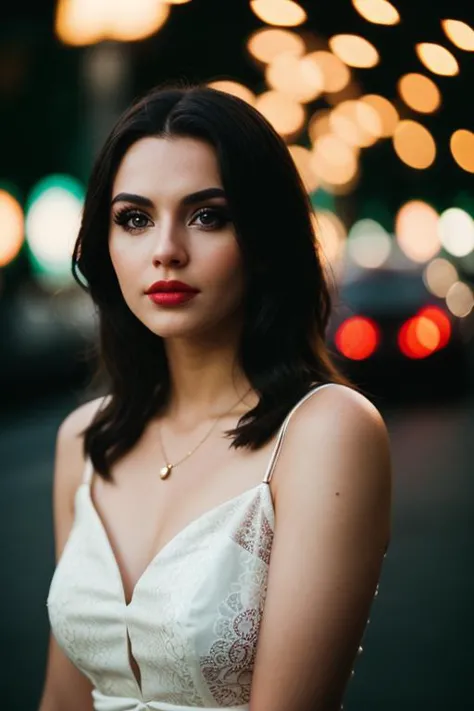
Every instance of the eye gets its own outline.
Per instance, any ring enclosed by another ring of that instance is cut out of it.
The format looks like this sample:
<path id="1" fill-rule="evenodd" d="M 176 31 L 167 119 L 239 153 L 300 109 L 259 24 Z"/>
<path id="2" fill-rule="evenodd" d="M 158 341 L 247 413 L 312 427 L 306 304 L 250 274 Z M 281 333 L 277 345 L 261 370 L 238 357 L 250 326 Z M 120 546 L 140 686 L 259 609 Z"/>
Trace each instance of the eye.
<path id="1" fill-rule="evenodd" d="M 113 218 L 115 223 L 123 227 L 124 230 L 132 232 L 133 231 L 140 231 L 147 227 L 151 220 L 146 214 L 136 209 L 124 208 L 116 213 Z"/>
<path id="2" fill-rule="evenodd" d="M 199 210 L 193 217 L 191 221 L 191 224 L 198 222 L 198 225 L 204 229 L 209 230 L 216 230 L 221 229 L 230 222 L 230 216 L 227 210 L 222 207 L 206 207 Z"/>

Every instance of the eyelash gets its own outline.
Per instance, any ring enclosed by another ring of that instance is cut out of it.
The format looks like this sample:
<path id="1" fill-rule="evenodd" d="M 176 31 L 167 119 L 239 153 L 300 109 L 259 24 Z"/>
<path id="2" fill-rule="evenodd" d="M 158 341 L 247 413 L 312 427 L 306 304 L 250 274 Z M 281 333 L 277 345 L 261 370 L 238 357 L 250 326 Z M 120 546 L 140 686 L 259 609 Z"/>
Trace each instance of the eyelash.
<path id="1" fill-rule="evenodd" d="M 149 216 L 135 208 L 124 207 L 120 209 L 114 214 L 113 219 L 114 223 L 121 226 L 126 232 L 135 232 L 143 230 L 147 226 L 135 227 L 128 224 L 130 220 L 136 217 L 145 218 L 150 221 Z M 193 216 L 192 221 L 204 214 L 209 213 L 213 215 L 217 225 L 209 226 L 200 225 L 200 228 L 205 231 L 211 231 L 221 229 L 230 222 L 230 217 L 226 209 L 221 207 L 204 207 L 199 209 Z"/>

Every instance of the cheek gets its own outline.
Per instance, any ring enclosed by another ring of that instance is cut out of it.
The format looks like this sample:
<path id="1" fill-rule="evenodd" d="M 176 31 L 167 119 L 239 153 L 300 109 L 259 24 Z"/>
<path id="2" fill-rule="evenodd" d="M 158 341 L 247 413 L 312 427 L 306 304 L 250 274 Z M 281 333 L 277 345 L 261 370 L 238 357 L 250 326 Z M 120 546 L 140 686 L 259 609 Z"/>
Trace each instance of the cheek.
<path id="1" fill-rule="evenodd" d="M 120 289 L 128 304 L 133 294 L 133 285 L 136 284 L 136 279 L 134 261 L 131 257 L 130 251 L 127 252 L 115 244 L 109 243 L 109 252 L 111 263 L 116 275 Z"/>
<path id="2" fill-rule="evenodd" d="M 223 284 L 227 286 L 241 281 L 243 273 L 243 265 L 240 250 L 236 241 L 217 250 L 208 256 L 206 262 L 207 272 L 210 279 L 219 284 Z"/>

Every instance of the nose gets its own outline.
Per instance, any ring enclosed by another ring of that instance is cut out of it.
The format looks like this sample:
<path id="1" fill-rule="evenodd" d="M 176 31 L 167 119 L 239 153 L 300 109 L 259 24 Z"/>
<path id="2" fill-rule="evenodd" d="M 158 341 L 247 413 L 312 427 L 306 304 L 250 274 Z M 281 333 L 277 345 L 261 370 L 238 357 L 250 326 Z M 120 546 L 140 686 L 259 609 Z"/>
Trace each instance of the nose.
<path id="1" fill-rule="evenodd" d="M 156 237 L 153 247 L 152 261 L 154 266 L 164 266 L 181 267 L 186 265 L 190 259 L 186 247 L 185 241 L 180 233 L 179 225 L 171 218 L 163 218 L 157 226 Z"/>

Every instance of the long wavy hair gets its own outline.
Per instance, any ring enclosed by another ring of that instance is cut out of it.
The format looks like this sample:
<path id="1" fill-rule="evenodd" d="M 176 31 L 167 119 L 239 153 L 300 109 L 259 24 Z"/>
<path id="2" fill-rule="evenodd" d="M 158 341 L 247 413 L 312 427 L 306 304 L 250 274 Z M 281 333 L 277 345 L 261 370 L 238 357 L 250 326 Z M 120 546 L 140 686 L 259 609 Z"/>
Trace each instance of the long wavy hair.
<path id="1" fill-rule="evenodd" d="M 336 368 L 325 345 L 325 333 L 331 309 L 331 297 L 311 219 L 312 207 L 287 146 L 263 116 L 244 101 L 217 90 L 199 86 L 154 89 L 126 110 L 110 133 L 96 161 L 88 185 L 80 231 L 74 248 L 72 270 L 76 281 L 89 293 L 97 310 L 99 331 L 96 374 L 104 375 L 109 396 L 84 432 L 84 454 L 90 457 L 96 471 L 107 480 L 112 480 L 111 466 L 136 444 L 150 419 L 163 411 L 170 397 L 170 379 L 163 339 L 153 333 L 136 318 L 124 301 L 109 254 L 109 227 L 112 184 L 123 156 L 132 144 L 145 137 L 191 137 L 206 141 L 216 151 L 221 177 L 243 260 L 247 286 L 244 301 L 244 323 L 238 353 L 240 366 L 259 397 L 258 404 L 240 419 L 236 428 L 227 432 L 232 447 L 257 449 L 273 436 L 294 404 L 316 383 L 337 382 L 354 387 Z"/>

